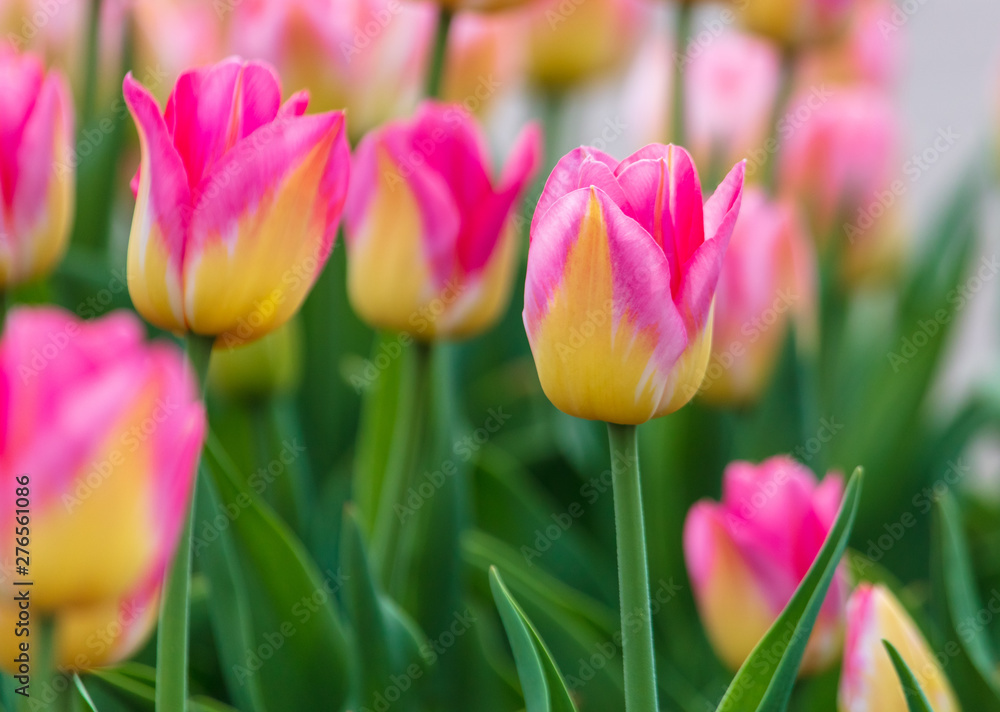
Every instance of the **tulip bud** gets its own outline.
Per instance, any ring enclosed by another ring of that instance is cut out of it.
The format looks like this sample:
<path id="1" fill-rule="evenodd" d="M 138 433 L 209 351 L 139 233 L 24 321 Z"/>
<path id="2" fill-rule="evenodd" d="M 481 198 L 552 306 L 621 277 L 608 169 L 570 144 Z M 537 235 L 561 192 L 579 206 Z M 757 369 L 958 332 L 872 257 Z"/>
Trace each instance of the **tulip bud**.
<path id="1" fill-rule="evenodd" d="M 372 326 L 406 332 L 421 340 L 470 336 L 485 330 L 499 318 L 508 306 L 517 251 L 517 227 L 514 214 L 524 189 L 530 184 L 541 156 L 541 135 L 534 125 L 522 132 L 497 183 L 493 184 L 484 138 L 472 117 L 458 106 L 426 102 L 411 121 L 392 123 L 367 135 L 359 145 L 354 158 L 352 183 L 346 210 L 345 227 L 348 255 L 348 294 L 355 311 Z"/>
<path id="2" fill-rule="evenodd" d="M 31 619 L 52 618 L 56 628 L 56 663 L 76 670 L 107 665 L 126 657 L 142 643 L 156 620 L 159 588 L 178 541 L 187 512 L 206 421 L 194 380 L 181 354 L 173 345 L 144 343 L 144 327 L 131 313 L 120 312 L 92 321 L 81 321 L 57 308 L 20 308 L 10 312 L 0 345 L 0 529 L 4 532 L 0 561 L 0 613 L 4 621 L 15 621 L 13 580 L 31 580 Z M 28 501 L 28 527 L 30 542 L 29 574 L 19 576 L 14 567 L 15 495 Z M 11 624 L 0 629 L 0 666 L 10 670 L 18 641 Z"/>
<path id="3" fill-rule="evenodd" d="M 769 135 L 780 81 L 780 62 L 778 53 L 772 45 L 755 37 L 730 31 L 719 37 L 690 60 L 685 69 L 686 111 L 685 129 L 690 142 L 692 155 L 700 165 L 722 168 L 749 156 L 764 145 Z"/>
<path id="4" fill-rule="evenodd" d="M 45 275 L 58 263 L 66 249 L 73 210 L 75 165 L 71 157 L 73 137 L 73 109 L 66 82 L 58 72 L 46 72 L 37 57 L 0 50 L 0 90 L 3 94 L 3 109 L 0 113 L 0 292 Z"/>
<path id="5" fill-rule="evenodd" d="M 780 355 L 790 322 L 797 317 L 800 336 L 809 346 L 814 335 L 817 275 L 815 256 L 793 206 L 784 201 L 771 202 L 759 188 L 750 187 L 745 191 L 739 219 L 736 224 L 718 284 L 714 314 L 713 357 L 702 385 L 702 398 L 711 403 L 737 405 L 754 401 L 766 386 Z"/>
<path id="6" fill-rule="evenodd" d="M 570 415 L 622 424 L 638 424 L 680 409 L 699 390 L 708 362 L 712 340 L 711 319 L 712 305 L 723 259 L 740 208 L 745 164 L 738 164 L 704 205 L 698 174 L 689 154 L 681 147 L 652 144 L 619 162 L 595 148 L 580 147 L 563 157 L 552 171 L 533 216 L 527 269 L 523 318 L 542 388 L 554 405 Z"/>
<path id="7" fill-rule="evenodd" d="M 564 87 L 576 84 L 592 76 L 609 70 L 623 63 L 633 50 L 646 20 L 648 9 L 635 0 L 587 0 L 583 2 L 568 0 L 541 0 L 524 10 L 527 21 L 527 67 L 529 75 L 536 83 L 548 87 Z"/>
<path id="8" fill-rule="evenodd" d="M 840 476 L 829 475 L 819 484 L 809 470 L 788 457 L 778 456 L 756 465 L 744 462 L 731 463 L 724 472 L 722 503 L 702 501 L 689 510 L 684 530 L 684 553 L 699 613 L 717 656 L 732 670 L 739 668 L 785 607 L 818 554 L 836 518 L 844 488 Z M 841 649 L 847 586 L 846 574 L 841 566 L 837 571 L 808 642 L 799 674 L 808 674 L 824 670 L 835 661 Z"/>
<path id="9" fill-rule="evenodd" d="M 233 59 L 180 76 L 163 116 L 151 94 L 129 75 L 124 82 L 125 99 L 138 127 L 143 160 L 135 186 L 137 199 L 128 252 L 128 287 L 136 310 L 152 323 L 167 330 L 219 336 L 221 345 L 236 347 L 274 330 L 295 314 L 330 255 L 346 193 L 349 170 L 349 153 L 342 112 L 303 116 L 309 98 L 298 93 L 282 106 L 280 84 L 273 70 L 265 64 Z"/>
<path id="10" fill-rule="evenodd" d="M 294 391 L 298 386 L 301 375 L 302 328 L 297 318 L 293 318 L 275 331 L 252 343 L 231 349 L 216 349 L 210 362 L 208 378 L 208 387 L 217 393 L 234 400 L 260 401 Z"/>
<path id="11" fill-rule="evenodd" d="M 257 0 L 233 5 L 229 40 L 235 53 L 264 60 L 276 66 L 290 89 L 296 91 L 308 89 L 316 109 L 326 111 L 345 107 L 350 117 L 351 136 L 355 142 L 377 125 L 409 113 L 418 102 L 434 34 L 435 12 L 433 7 L 404 0 L 338 0 L 335 7 L 327 0 Z"/>
<path id="12" fill-rule="evenodd" d="M 830 38 L 843 29 L 855 0 L 751 0 L 740 4 L 740 15 L 742 24 L 751 31 L 758 33 L 782 45 L 790 47 L 819 42 Z"/>
<path id="13" fill-rule="evenodd" d="M 934 712 L 959 712 L 960 708 L 950 684 L 929 646 L 912 620 L 892 593 L 882 585 L 861 584 L 852 594 L 847 606 L 847 631 L 838 700 L 839 712 L 866 712 L 870 710 L 881 712 L 907 712 L 908 707 L 900 680 L 882 641 L 886 640 L 895 647 L 918 681 Z"/>
<path id="14" fill-rule="evenodd" d="M 523 23 L 510 14 L 480 14 L 468 13 L 457 16 L 454 20 L 449 34 L 442 94 L 446 101 L 460 104 L 469 112 L 480 115 L 514 84 L 521 69 L 521 51 Z"/>

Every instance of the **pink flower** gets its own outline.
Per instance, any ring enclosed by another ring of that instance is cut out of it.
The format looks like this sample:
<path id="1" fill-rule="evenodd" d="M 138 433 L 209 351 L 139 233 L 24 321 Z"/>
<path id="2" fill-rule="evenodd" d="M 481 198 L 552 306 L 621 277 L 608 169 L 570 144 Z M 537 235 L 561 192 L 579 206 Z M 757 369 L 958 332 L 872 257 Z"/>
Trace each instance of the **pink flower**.
<path id="1" fill-rule="evenodd" d="M 430 53 L 436 15 L 433 6 L 401 0 L 340 0 L 334 7 L 329 0 L 245 0 L 233 6 L 230 21 L 230 43 L 235 53 L 268 61 L 276 66 L 292 90 L 308 89 L 320 111 L 347 107 L 353 136 L 357 139 L 373 127 L 409 112 L 417 103 Z"/>
<path id="2" fill-rule="evenodd" d="M 847 605 L 847 631 L 837 708 L 843 712 L 908 712 L 908 707 L 901 683 L 882 641 L 886 640 L 895 647 L 914 675 L 935 712 L 959 712 L 960 708 L 954 692 L 940 665 L 939 659 L 906 611 L 892 593 L 882 585 L 862 584 L 853 592 Z"/>
<path id="3" fill-rule="evenodd" d="M 458 105 L 425 103 L 410 122 L 393 122 L 365 136 L 354 156 L 353 179 L 347 205 L 345 231 L 348 253 L 348 294 L 357 314 L 374 326 L 404 331 L 422 339 L 469 336 L 488 328 L 508 306 L 517 252 L 517 227 L 513 219 L 522 194 L 534 176 L 541 154 L 541 133 L 535 125 L 523 130 L 498 180 L 493 179 L 485 141 L 474 119 Z"/>
<path id="4" fill-rule="evenodd" d="M 701 619 L 717 655 L 731 668 L 737 670 L 783 609 L 815 559 L 838 513 L 844 484 L 838 475 L 828 475 L 820 484 L 808 469 L 787 457 L 778 456 L 757 465 L 744 462 L 730 463 L 724 474 L 722 503 L 702 501 L 689 511 L 684 530 L 685 557 Z M 839 568 L 810 637 L 800 672 L 815 672 L 830 666 L 841 650 L 847 589 L 846 573 Z"/>
<path id="5" fill-rule="evenodd" d="M 46 73 L 40 60 L 31 55 L 20 55 L 0 49 L 0 90 L 3 94 L 3 109 L 0 113 L 0 291 L 45 275 L 58 263 L 66 249 L 73 211 L 75 167 L 71 154 L 73 147 L 73 108 L 66 82 L 58 72 Z"/>
<path id="6" fill-rule="evenodd" d="M 769 43 L 749 35 L 732 32 L 717 38 L 691 59 L 685 70 L 686 110 L 685 130 L 693 156 L 700 165 L 724 167 L 749 156 L 751 152 L 762 147 L 769 135 L 780 78 L 780 59 L 777 49 Z"/>
<path id="7" fill-rule="evenodd" d="M 10 313 L 0 344 L 0 522 L 4 532 L 14 532 L 15 486 L 30 503 L 32 612 L 55 618 L 59 639 L 58 662 L 74 668 L 91 668 L 121 660 L 140 645 L 155 621 L 159 586 L 177 544 L 186 513 L 205 427 L 205 414 L 183 356 L 173 345 L 144 343 L 144 327 L 132 314 L 121 311 L 91 322 L 81 321 L 59 308 L 17 308 Z M 13 589 L 9 578 L 1 577 L 3 619 L 12 620 Z M 0 635 L 0 658 L 9 666 L 16 639 L 6 627 Z M 12 572 L 14 547 L 4 546 L 0 559 L 4 572 Z M 92 644 L 95 634 L 110 643 L 103 649 Z"/>
<path id="8" fill-rule="evenodd" d="M 857 0 L 754 0 L 740 4 L 741 20 L 745 27 L 786 46 L 795 46 L 823 41 L 833 36 L 844 27 Z"/>
<path id="9" fill-rule="evenodd" d="M 680 147 L 651 144 L 620 162 L 595 148 L 580 147 L 562 158 L 551 173 L 534 213 L 527 269 L 523 318 L 542 387 L 555 406 L 572 416 L 633 425 L 677 410 L 693 397 L 702 382 L 710 353 L 712 304 L 725 253 L 740 208 L 745 164 L 738 164 L 704 204 L 698 173 L 688 153 Z"/>
<path id="10" fill-rule="evenodd" d="M 733 234 L 717 288 L 713 338 L 713 357 L 702 385 L 702 398 L 713 403 L 742 404 L 755 400 L 766 386 L 779 357 L 791 323 L 795 321 L 800 342 L 810 345 L 815 332 L 817 267 L 812 245 L 802 226 L 794 206 L 785 201 L 771 201 L 760 188 L 750 187 L 745 190 L 739 219 Z"/>
<path id="11" fill-rule="evenodd" d="M 222 336 L 224 344 L 237 345 L 276 329 L 297 311 L 330 254 L 347 190 L 350 161 L 342 111 L 303 116 L 309 96 L 296 93 L 282 106 L 280 82 L 272 69 L 264 64 L 233 59 L 180 76 L 163 115 L 150 93 L 129 75 L 124 81 L 124 96 L 138 128 L 143 155 L 136 187 L 137 200 L 128 250 L 128 283 L 134 306 L 149 322 L 168 330 Z"/>

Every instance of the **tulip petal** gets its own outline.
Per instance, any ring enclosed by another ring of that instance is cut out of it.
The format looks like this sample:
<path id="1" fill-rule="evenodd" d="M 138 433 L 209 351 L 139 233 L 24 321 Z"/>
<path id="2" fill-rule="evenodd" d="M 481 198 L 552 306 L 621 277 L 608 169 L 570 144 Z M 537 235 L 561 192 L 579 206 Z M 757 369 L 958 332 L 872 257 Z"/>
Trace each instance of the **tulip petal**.
<path id="1" fill-rule="evenodd" d="M 574 191 L 554 203 L 536 225 L 539 236 L 530 246 L 525 294 L 524 320 L 538 371 L 547 396 L 560 409 L 580 417 L 623 423 L 641 423 L 656 415 L 665 396 L 675 364 L 687 345 L 684 327 L 668 294 L 668 266 L 663 255 L 645 230 L 622 212 L 604 192 L 592 187 Z"/>
<path id="2" fill-rule="evenodd" d="M 137 126 L 142 156 L 141 163 L 146 169 L 140 172 L 136 196 L 136 204 L 128 249 L 129 292 L 136 308 L 147 320 L 164 329 L 182 331 L 186 328 L 183 310 L 181 270 L 192 207 L 191 194 L 183 161 L 174 146 L 166 124 L 152 95 L 128 74 L 123 83 L 124 97 Z"/>
<path id="3" fill-rule="evenodd" d="M 533 237 L 538 222 L 558 199 L 575 190 L 593 184 L 615 198 L 613 191 L 609 184 L 614 182 L 594 178 L 599 175 L 596 171 L 585 184 L 581 179 L 582 165 L 589 160 L 604 164 L 612 172 L 618 164 L 614 158 L 596 148 L 581 146 L 564 155 L 557 163 L 548 177 L 535 209 L 529 234 Z"/>
<path id="4" fill-rule="evenodd" d="M 190 328 L 197 333 L 221 334 L 232 346 L 258 337 L 286 321 L 298 309 L 330 254 L 337 227 L 337 219 L 345 201 L 349 171 L 349 155 L 342 111 L 325 114 L 279 119 L 238 143 L 220 159 L 198 187 L 199 200 L 193 212 L 190 236 L 183 265 L 185 314 Z"/>

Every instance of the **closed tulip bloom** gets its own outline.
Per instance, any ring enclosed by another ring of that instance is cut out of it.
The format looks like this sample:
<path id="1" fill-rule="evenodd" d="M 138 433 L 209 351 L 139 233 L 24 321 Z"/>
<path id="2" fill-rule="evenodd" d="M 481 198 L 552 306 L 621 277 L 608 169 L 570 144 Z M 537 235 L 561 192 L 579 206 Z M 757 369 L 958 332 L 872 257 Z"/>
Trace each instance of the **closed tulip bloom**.
<path id="1" fill-rule="evenodd" d="M 752 0 L 740 3 L 740 15 L 742 24 L 747 28 L 785 46 L 796 46 L 825 40 L 843 30 L 856 0 Z"/>
<path id="2" fill-rule="evenodd" d="M 755 401 L 765 388 L 776 365 L 790 325 L 794 322 L 799 331 L 799 340 L 809 346 L 814 335 L 816 316 L 816 258 L 794 206 L 785 201 L 771 201 L 760 188 L 749 187 L 744 194 L 742 206 L 718 284 L 714 316 L 713 357 L 702 386 L 702 398 L 711 403 L 740 405 Z"/>
<path id="3" fill-rule="evenodd" d="M 741 162 L 729 174 L 714 194 L 704 203 L 698 174 L 689 154 L 681 147 L 652 144 L 619 162 L 595 148 L 581 147 L 561 158 L 550 176 L 534 213 L 527 269 L 523 318 L 542 388 L 555 406 L 573 416 L 622 424 L 637 424 L 673 412 L 691 400 L 702 382 L 710 354 L 712 305 L 723 259 L 740 208 L 745 164 Z"/>
<path id="4" fill-rule="evenodd" d="M 57 71 L 46 73 L 40 59 L 0 49 L 0 89 L 3 93 L 3 109 L 0 113 L 0 291 L 45 275 L 52 270 L 65 252 L 68 240 L 74 200 L 74 163 L 71 159 L 73 135 L 73 108 L 66 82 Z"/>
<path id="5" fill-rule="evenodd" d="M 128 75 L 124 83 L 125 99 L 138 127 L 142 157 L 136 188 L 137 199 L 128 251 L 128 287 L 136 309 L 151 323 L 171 331 L 220 336 L 228 346 L 248 342 L 282 325 L 297 311 L 330 254 L 346 194 L 350 161 L 342 111 L 304 116 L 308 96 L 298 93 L 282 106 L 279 79 L 268 65 L 232 59 L 180 76 L 163 115 L 149 92 Z"/>
<path id="6" fill-rule="evenodd" d="M 851 595 L 847 608 L 847 630 L 838 701 L 839 712 L 907 712 L 908 707 L 900 680 L 882 641 L 886 640 L 895 647 L 918 681 L 934 712 L 960 712 L 960 707 L 950 684 L 930 647 L 912 620 L 892 593 L 882 585 L 861 584 Z"/>
<path id="7" fill-rule="evenodd" d="M 352 183 L 345 215 L 345 232 L 348 254 L 348 293 L 354 310 L 372 326 L 406 332 L 421 340 L 467 337 L 485 330 L 499 318 L 509 303 L 517 251 L 517 227 L 513 219 L 520 197 L 535 175 L 541 152 L 541 134 L 535 125 L 523 130 L 497 182 L 493 180 L 485 141 L 474 119 L 459 106 L 427 102 L 421 106 L 413 120 L 391 123 L 367 135 L 358 147 L 354 158 Z"/>
<path id="8" fill-rule="evenodd" d="M 701 620 L 718 657 L 733 670 L 738 669 L 787 604 L 819 552 L 840 508 L 843 486 L 840 476 L 829 475 L 819 484 L 809 470 L 788 457 L 778 456 L 757 465 L 745 462 L 733 462 L 724 470 L 722 502 L 701 501 L 690 510 L 685 523 L 683 543 L 687 566 Z M 800 674 L 814 673 L 830 666 L 840 653 L 843 638 L 844 612 L 848 589 L 846 575 L 842 567 L 837 570 L 806 647 Z"/>
<path id="9" fill-rule="evenodd" d="M 15 525 L 15 477 L 28 476 L 21 495 L 29 500 L 31 606 L 33 620 L 49 617 L 55 622 L 58 664 L 80 669 L 110 664 L 125 657 L 142 643 L 156 621 L 159 586 L 182 531 L 205 427 L 205 416 L 193 379 L 180 351 L 170 344 L 146 344 L 142 324 L 133 314 L 121 311 L 88 323 L 58 308 L 19 308 L 10 312 L 0 346 L 0 522 L 6 537 L 0 559 L 5 573 L 13 573 L 14 547 L 9 545 Z M 6 576 L 0 586 L 0 612 L 5 620 L 14 620 L 12 579 Z M 0 634 L 0 665 L 10 666 L 18 639 L 6 626 Z"/>
<path id="10" fill-rule="evenodd" d="M 589 0 L 573 4 L 558 0 L 541 0 L 526 8 L 527 30 L 527 71 L 532 80 L 543 86 L 559 88 L 573 85 L 623 64 L 636 48 L 640 34 L 648 18 L 649 8 L 636 0 Z"/>
<path id="11" fill-rule="evenodd" d="M 686 120 L 685 127 L 693 156 L 701 166 L 724 167 L 749 156 L 751 152 L 762 147 L 768 137 L 780 80 L 780 57 L 772 44 L 749 35 L 732 32 L 721 36 L 692 58 L 686 69 Z"/>

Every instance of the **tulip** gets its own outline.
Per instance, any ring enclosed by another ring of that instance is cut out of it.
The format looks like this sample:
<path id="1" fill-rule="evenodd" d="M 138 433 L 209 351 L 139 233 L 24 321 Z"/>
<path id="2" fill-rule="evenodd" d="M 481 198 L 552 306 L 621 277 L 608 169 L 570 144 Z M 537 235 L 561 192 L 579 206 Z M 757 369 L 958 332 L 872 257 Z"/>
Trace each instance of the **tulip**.
<path id="1" fill-rule="evenodd" d="M 27 476 L 30 542 L 31 613 L 34 621 L 53 620 L 57 645 L 55 660 L 62 666 L 83 669 L 111 664 L 135 651 L 151 631 L 156 618 L 160 583 L 181 534 L 205 428 L 205 415 L 183 357 L 173 345 L 144 343 L 144 327 L 131 313 L 118 312 L 93 321 L 80 321 L 61 309 L 48 307 L 12 309 L 0 345 L 0 522 L 6 537 L 0 560 L 7 575 L 0 584 L 0 616 L 6 621 L 14 620 L 14 551 L 9 538 L 14 529 L 15 477 Z M 18 639 L 6 624 L 0 634 L 0 665 L 9 670 Z"/>
<path id="2" fill-rule="evenodd" d="M 514 211 L 525 188 L 530 184 L 541 156 L 540 130 L 532 125 L 522 132 L 494 188 L 483 136 L 472 117 L 459 106 L 427 102 L 411 121 L 391 123 L 367 135 L 357 148 L 345 216 L 345 232 L 348 255 L 348 294 L 355 311 L 372 326 L 406 332 L 421 340 L 470 336 L 485 330 L 501 316 L 509 302 L 518 245 Z"/>
<path id="3" fill-rule="evenodd" d="M 778 456 L 757 465 L 744 462 L 732 462 L 724 472 L 722 502 L 699 501 L 687 514 L 683 539 L 685 557 L 699 614 L 718 657 L 732 669 L 737 670 L 783 610 L 819 552 L 837 516 L 844 484 L 838 475 L 829 475 L 819 484 L 809 470 L 788 457 Z M 835 661 L 841 649 L 848 581 L 842 567 L 837 570 L 806 647 L 800 674 L 809 674 L 823 670 Z"/>
<path id="4" fill-rule="evenodd" d="M 747 28 L 785 46 L 791 47 L 823 41 L 835 35 L 844 28 L 856 0 L 749 0 L 739 3 L 741 22 Z"/>
<path id="5" fill-rule="evenodd" d="M 635 0 L 589 0 L 577 3 L 568 3 L 563 0 L 543 0 L 530 5 L 524 12 L 527 23 L 527 70 L 530 77 L 542 87 L 561 88 L 573 85 L 623 64 L 633 51 L 648 17 L 648 9 Z"/>
<path id="6" fill-rule="evenodd" d="M 780 82 L 780 60 L 777 51 L 771 44 L 749 35 L 733 32 L 722 35 L 691 59 L 685 70 L 686 119 L 685 126 L 692 153 L 698 163 L 707 166 L 727 166 L 746 157 L 764 144 L 769 135 Z"/>
<path id="7" fill-rule="evenodd" d="M 282 325 L 297 311 L 330 254 L 346 193 L 349 171 L 349 153 L 342 112 L 302 116 L 309 98 L 298 93 L 282 106 L 279 80 L 268 65 L 231 59 L 207 68 L 187 72 L 179 78 L 163 116 L 151 94 L 129 75 L 124 82 L 125 99 L 138 127 L 142 157 L 138 180 L 134 182 L 137 198 L 128 251 L 128 286 L 135 308 L 151 323 L 168 330 L 220 337 L 226 345 L 244 344 Z"/>
<path id="8" fill-rule="evenodd" d="M 738 164 L 704 205 L 698 174 L 689 154 L 681 147 L 652 144 L 619 162 L 597 149 L 582 147 L 562 157 L 549 177 L 533 217 L 525 289 L 524 322 L 542 388 L 556 407 L 573 416 L 622 424 L 637 424 L 678 410 L 697 392 L 705 373 L 711 349 L 712 304 L 724 256 L 740 208 L 745 164 Z"/>
<path id="9" fill-rule="evenodd" d="M 523 28 L 519 18 L 510 14 L 468 14 L 458 15 L 453 21 L 448 38 L 442 94 L 445 101 L 460 104 L 470 112 L 481 115 L 510 87 L 515 84 L 522 67 L 521 50 Z"/>
<path id="10" fill-rule="evenodd" d="M 847 606 L 847 630 L 838 701 L 839 712 L 907 712 L 908 707 L 900 681 L 882 641 L 886 640 L 894 646 L 915 676 L 934 712 L 959 712 L 960 708 L 950 684 L 931 649 L 912 620 L 892 593 L 882 585 L 862 584 L 852 594 Z"/>
<path id="11" fill-rule="evenodd" d="M 814 94 L 795 101 L 787 116 L 797 117 L 794 131 L 789 131 L 779 157 L 779 183 L 782 194 L 804 205 L 813 233 L 824 250 L 836 232 L 844 232 L 838 241 L 848 245 L 848 261 L 854 261 L 848 270 L 856 274 L 891 270 L 899 261 L 901 232 L 894 222 L 899 203 L 898 188 L 894 188 L 897 151 L 897 119 L 892 105 L 882 93 L 869 88 L 831 90 L 830 96 L 820 99 Z"/>
<path id="12" fill-rule="evenodd" d="M 353 139 L 358 140 L 369 130 L 386 121 L 407 114 L 417 103 L 429 57 L 434 30 L 435 8 L 402 0 L 340 0 L 335 7 L 327 0 L 246 0 L 233 6 L 230 21 L 230 43 L 235 53 L 264 60 L 276 66 L 292 90 L 309 89 L 317 109 L 324 111 L 348 107 Z"/>
<path id="13" fill-rule="evenodd" d="M 715 355 L 700 390 L 703 399 L 713 403 L 739 405 L 754 401 L 764 389 L 777 363 L 789 326 L 794 318 L 800 331 L 800 339 L 810 346 L 815 331 L 816 263 L 812 248 L 793 206 L 784 201 L 770 201 L 760 188 L 749 187 L 744 195 L 740 217 L 735 228 L 717 288 L 713 336 Z"/>
<path id="14" fill-rule="evenodd" d="M 0 114 L 0 291 L 45 275 L 52 270 L 64 253 L 67 245 L 74 200 L 74 170 L 70 157 L 73 139 L 73 109 L 67 86 L 61 74 L 54 71 L 46 73 L 37 57 L 0 50 L 0 83 L 4 96 L 3 110 Z"/>

